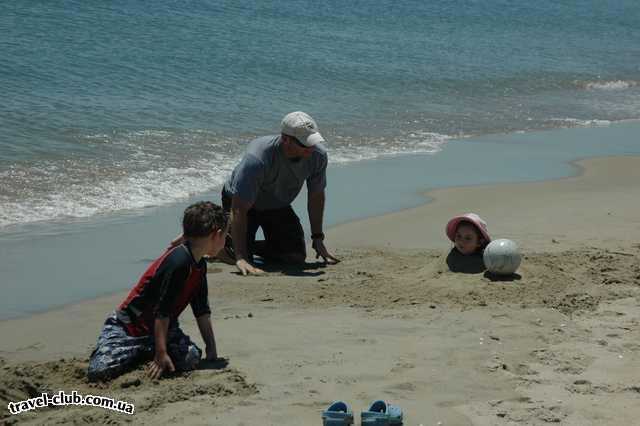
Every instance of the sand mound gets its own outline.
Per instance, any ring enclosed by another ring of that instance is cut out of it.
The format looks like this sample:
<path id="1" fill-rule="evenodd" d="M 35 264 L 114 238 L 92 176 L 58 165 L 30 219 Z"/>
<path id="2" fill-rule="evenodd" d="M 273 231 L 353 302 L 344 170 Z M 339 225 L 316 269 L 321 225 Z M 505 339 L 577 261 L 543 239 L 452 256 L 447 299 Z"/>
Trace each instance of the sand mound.
<path id="1" fill-rule="evenodd" d="M 38 397 L 44 392 L 52 395 L 62 390 L 68 394 L 75 390 L 82 395 L 92 395 L 109 397 L 134 404 L 136 412 L 161 414 L 167 407 L 196 400 L 210 404 L 225 404 L 225 400 L 232 400 L 236 397 L 242 398 L 257 392 L 256 386 L 246 382 L 244 376 L 234 369 L 211 370 L 203 369 L 170 377 L 160 380 L 152 380 L 147 377 L 143 366 L 108 383 L 89 383 L 86 378 L 87 360 L 74 358 L 40 363 L 30 363 L 10 364 L 0 359 L 0 404 L 6 408 L 8 403 Z M 17 415 L 10 415 L 6 409 L 0 417 L 0 422 L 11 424 L 19 423 L 60 424 L 116 424 L 133 422 L 134 417 L 101 408 L 77 406 L 41 408 Z"/>
<path id="2" fill-rule="evenodd" d="M 322 264 L 309 264 L 303 269 L 271 272 L 261 277 L 238 277 L 227 272 L 233 269 L 217 268 L 220 273 L 211 276 L 215 293 L 252 303 L 290 303 L 295 305 L 346 306 L 361 308 L 374 312 L 405 306 L 444 306 L 463 310 L 475 306 L 517 305 L 523 307 L 552 307 L 568 315 L 578 310 L 594 310 L 600 301 L 635 296 L 640 283 L 639 247 L 634 246 L 615 251 L 589 247 L 557 253 L 531 253 L 524 256 L 521 267 L 514 276 L 506 277 L 494 277 L 486 273 L 467 274 L 450 272 L 446 262 L 447 252 L 431 250 L 363 250 L 341 251 L 343 263 L 325 268 Z"/>

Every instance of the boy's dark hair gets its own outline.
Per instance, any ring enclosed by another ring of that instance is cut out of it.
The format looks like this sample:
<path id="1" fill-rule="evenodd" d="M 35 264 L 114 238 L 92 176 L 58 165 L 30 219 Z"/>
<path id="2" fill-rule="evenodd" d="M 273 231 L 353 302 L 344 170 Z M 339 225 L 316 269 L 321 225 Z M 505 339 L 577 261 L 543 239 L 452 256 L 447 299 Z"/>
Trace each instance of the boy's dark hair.
<path id="1" fill-rule="evenodd" d="M 203 201 L 191 205 L 185 209 L 182 222 L 183 228 L 183 233 L 184 237 L 203 237 L 208 235 L 218 229 L 226 230 L 228 218 L 221 207 L 211 202 Z"/>

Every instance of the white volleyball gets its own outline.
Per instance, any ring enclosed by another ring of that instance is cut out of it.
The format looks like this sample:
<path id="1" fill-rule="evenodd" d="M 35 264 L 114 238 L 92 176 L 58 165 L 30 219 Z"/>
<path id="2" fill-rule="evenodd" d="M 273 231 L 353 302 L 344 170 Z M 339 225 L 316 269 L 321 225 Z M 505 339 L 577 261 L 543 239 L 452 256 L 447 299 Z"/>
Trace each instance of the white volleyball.
<path id="1" fill-rule="evenodd" d="M 500 275 L 509 275 L 515 273 L 521 262 L 521 256 L 517 245 L 514 241 L 507 239 L 497 239 L 489 243 L 484 250 L 483 256 L 483 260 L 486 268 L 489 272 Z"/>

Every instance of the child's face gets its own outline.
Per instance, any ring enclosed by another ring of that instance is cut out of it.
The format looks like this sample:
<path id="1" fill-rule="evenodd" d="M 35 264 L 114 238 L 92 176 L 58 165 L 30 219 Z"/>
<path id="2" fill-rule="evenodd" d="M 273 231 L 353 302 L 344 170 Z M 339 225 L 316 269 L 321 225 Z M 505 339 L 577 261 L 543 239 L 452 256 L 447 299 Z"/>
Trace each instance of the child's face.
<path id="1" fill-rule="evenodd" d="M 225 245 L 225 240 L 226 232 L 221 230 L 216 230 L 210 235 L 209 240 L 209 246 L 207 252 L 208 255 L 212 256 L 216 256 Z"/>
<path id="2" fill-rule="evenodd" d="M 463 223 L 458 226 L 455 236 L 455 239 L 454 243 L 456 248 L 464 255 L 472 254 L 477 251 L 480 247 L 480 240 L 477 232 L 473 225 L 464 223 Z"/>

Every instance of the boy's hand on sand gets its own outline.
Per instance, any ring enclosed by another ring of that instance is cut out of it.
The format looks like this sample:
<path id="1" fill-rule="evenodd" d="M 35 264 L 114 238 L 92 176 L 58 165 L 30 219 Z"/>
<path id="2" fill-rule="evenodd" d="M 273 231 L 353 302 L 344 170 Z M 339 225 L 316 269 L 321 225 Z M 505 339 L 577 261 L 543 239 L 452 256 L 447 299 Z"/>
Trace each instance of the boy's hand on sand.
<path id="1" fill-rule="evenodd" d="M 264 273 L 264 271 L 260 269 L 255 267 L 245 260 L 244 259 L 240 259 L 236 261 L 236 266 L 240 273 L 245 276 L 249 274 L 260 274 Z"/>
<path id="2" fill-rule="evenodd" d="M 317 239 L 312 241 L 312 247 L 316 252 L 316 259 L 322 257 L 325 263 L 337 264 L 341 261 L 329 253 L 324 244 L 323 240 Z"/>
<path id="3" fill-rule="evenodd" d="M 206 347 L 206 358 L 204 358 L 208 361 L 213 361 L 217 359 L 218 358 L 217 354 L 217 350 L 212 347 Z"/>
<path id="4" fill-rule="evenodd" d="M 223 369 L 227 367 L 229 363 L 228 359 L 224 357 L 215 357 L 214 359 L 210 359 L 207 357 L 200 362 L 199 369 L 210 369 L 219 370 Z"/>
<path id="5" fill-rule="evenodd" d="M 175 368 L 171 359 L 168 354 L 156 354 L 153 361 L 149 365 L 148 374 L 152 379 L 156 379 L 160 378 L 165 371 L 174 372 Z"/>

